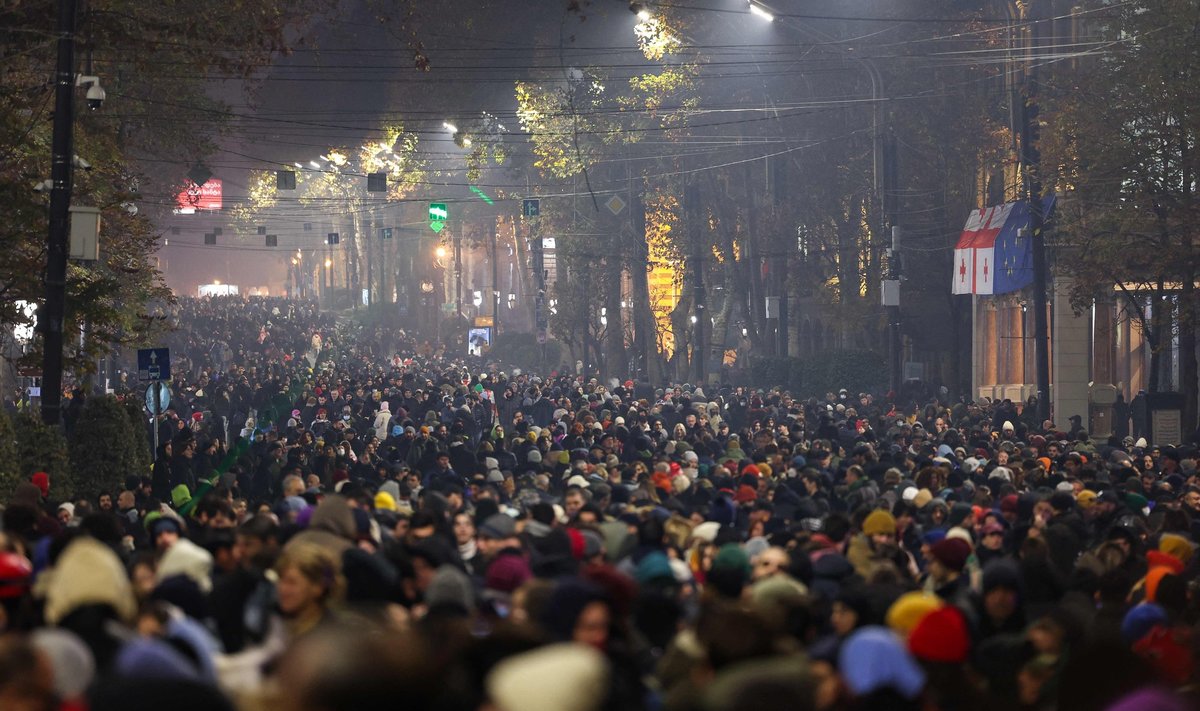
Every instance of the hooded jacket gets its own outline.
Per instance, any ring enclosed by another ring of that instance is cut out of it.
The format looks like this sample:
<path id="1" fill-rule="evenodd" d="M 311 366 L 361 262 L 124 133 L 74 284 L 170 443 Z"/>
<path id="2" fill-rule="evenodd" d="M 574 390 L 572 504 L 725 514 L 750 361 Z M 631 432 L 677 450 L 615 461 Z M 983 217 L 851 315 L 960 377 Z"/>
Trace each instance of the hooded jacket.
<path id="1" fill-rule="evenodd" d="M 352 547 L 357 537 L 357 527 L 348 501 L 343 496 L 331 495 L 322 500 L 313 513 L 308 528 L 293 536 L 285 548 L 301 543 L 309 543 L 321 546 L 333 553 L 336 559 L 340 561 L 343 553 Z"/>

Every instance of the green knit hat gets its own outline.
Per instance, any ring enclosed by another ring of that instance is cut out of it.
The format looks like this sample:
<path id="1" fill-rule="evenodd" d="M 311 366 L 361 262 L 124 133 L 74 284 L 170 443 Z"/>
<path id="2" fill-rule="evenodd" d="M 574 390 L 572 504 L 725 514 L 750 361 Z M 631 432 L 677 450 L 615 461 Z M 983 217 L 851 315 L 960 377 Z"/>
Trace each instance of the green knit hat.
<path id="1" fill-rule="evenodd" d="M 191 499 L 191 492 L 185 484 L 180 484 L 172 489 L 171 494 L 172 506 L 177 510 L 186 505 Z"/>

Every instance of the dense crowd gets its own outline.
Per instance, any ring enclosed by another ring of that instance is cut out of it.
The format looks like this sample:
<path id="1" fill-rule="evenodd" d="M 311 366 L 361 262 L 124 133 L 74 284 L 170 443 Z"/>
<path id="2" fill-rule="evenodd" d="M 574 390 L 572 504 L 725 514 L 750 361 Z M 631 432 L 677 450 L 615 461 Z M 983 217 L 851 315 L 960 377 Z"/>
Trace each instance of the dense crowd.
<path id="1" fill-rule="evenodd" d="M 1196 708 L 1200 485 L 1195 448 L 1117 436 L 1095 442 L 1078 423 L 1037 422 L 1027 403 L 946 401 L 936 393 L 919 401 L 843 391 L 804 399 L 780 390 L 600 381 L 560 372 L 535 374 L 509 364 L 458 361 L 401 333 L 364 328 L 287 300 L 227 298 L 181 301 L 174 314 L 172 405 L 153 426 L 161 443 L 150 472 L 131 472 L 124 488 L 90 500 L 50 501 L 48 477 L 37 474 L 4 503 L 0 599 L 0 709 L 277 709 L 325 711 L 396 708 L 595 711 L 601 709 L 954 709 L 1177 710 Z"/>

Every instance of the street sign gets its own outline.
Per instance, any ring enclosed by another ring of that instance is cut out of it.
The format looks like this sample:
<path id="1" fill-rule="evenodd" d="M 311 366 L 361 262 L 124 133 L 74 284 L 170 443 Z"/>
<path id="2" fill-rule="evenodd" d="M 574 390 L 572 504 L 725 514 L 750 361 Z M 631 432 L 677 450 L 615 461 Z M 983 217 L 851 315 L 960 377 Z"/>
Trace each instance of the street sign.
<path id="1" fill-rule="evenodd" d="M 138 349 L 138 367 L 139 381 L 170 380 L 170 357 L 168 348 Z"/>
<path id="2" fill-rule="evenodd" d="M 536 199 L 523 199 L 523 217 L 538 217 L 540 214 L 540 200 Z"/>
<path id="3" fill-rule="evenodd" d="M 148 386 L 145 396 L 146 409 L 153 413 L 160 413 L 166 410 L 170 404 L 171 396 L 170 388 L 165 384 L 159 383 Z M 156 386 L 159 390 L 157 409 L 155 406 L 155 392 Z"/>
<path id="4" fill-rule="evenodd" d="M 340 237 L 339 233 L 333 232 L 327 234 L 327 245 L 335 245 L 340 243 Z"/>
<path id="5" fill-rule="evenodd" d="M 367 192 L 387 192 L 387 174 L 383 172 L 376 172 L 367 175 Z"/>
<path id="6" fill-rule="evenodd" d="M 389 227 L 381 228 L 381 238 L 385 240 L 389 240 L 393 238 L 393 228 Z"/>
<path id="7" fill-rule="evenodd" d="M 537 340 L 538 344 L 543 345 L 547 342 L 547 330 L 540 326 L 537 330 Z"/>
<path id="8" fill-rule="evenodd" d="M 430 203 L 428 212 L 430 220 L 442 222 L 448 220 L 448 209 L 446 203 Z"/>

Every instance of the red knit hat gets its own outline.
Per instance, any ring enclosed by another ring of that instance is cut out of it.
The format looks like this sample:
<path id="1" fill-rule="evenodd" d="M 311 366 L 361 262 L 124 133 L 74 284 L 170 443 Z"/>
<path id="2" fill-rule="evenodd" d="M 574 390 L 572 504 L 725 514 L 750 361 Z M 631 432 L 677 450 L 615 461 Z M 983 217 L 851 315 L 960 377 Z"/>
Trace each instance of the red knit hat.
<path id="1" fill-rule="evenodd" d="M 755 501 L 757 498 L 757 493 L 755 489 L 747 485 L 742 485 L 737 490 L 735 497 L 735 501 L 738 503 L 747 503 Z"/>
<path id="2" fill-rule="evenodd" d="M 916 658 L 927 662 L 962 663 L 967 660 L 970 649 L 970 639 L 966 622 L 962 613 L 954 605 L 946 605 L 926 614 L 909 635 L 908 642 L 909 649 Z"/>
<path id="3" fill-rule="evenodd" d="M 957 538 L 946 538 L 930 547 L 930 556 L 940 562 L 948 568 L 960 573 L 966 565 L 971 552 L 970 545 L 961 539 Z"/>

